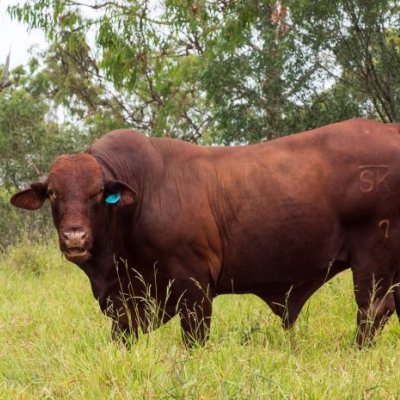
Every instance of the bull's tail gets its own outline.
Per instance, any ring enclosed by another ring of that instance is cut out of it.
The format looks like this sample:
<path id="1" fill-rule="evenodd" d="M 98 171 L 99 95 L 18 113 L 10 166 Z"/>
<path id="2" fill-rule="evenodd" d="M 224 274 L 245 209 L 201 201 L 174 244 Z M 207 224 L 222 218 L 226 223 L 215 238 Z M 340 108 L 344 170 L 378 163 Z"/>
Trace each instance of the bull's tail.
<path id="1" fill-rule="evenodd" d="M 395 302 L 395 306 L 397 315 L 400 321 L 400 271 L 397 271 L 395 275 L 394 282 L 395 284 L 393 293 Z"/>

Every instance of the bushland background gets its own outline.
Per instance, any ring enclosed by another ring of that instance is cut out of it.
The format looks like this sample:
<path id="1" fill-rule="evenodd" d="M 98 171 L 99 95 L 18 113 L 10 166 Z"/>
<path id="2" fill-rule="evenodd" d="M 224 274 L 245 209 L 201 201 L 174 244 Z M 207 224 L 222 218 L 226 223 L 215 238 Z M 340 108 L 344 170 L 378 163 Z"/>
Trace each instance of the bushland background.
<path id="1" fill-rule="evenodd" d="M 139 0 L 36 0 L 9 7 L 9 13 L 30 28 L 42 28 L 48 41 L 48 51 L 34 54 L 28 63 L 11 69 L 7 58 L 0 64 L 0 128 L 0 398 L 286 398 L 290 399 L 307 398 L 399 398 L 398 327 L 393 318 L 373 349 L 359 353 L 354 347 L 355 311 L 350 274 L 345 273 L 327 285 L 306 305 L 294 333 L 286 334 L 264 304 L 251 296 L 227 296 L 217 299 L 211 341 L 205 348 L 187 352 L 182 346 L 176 321 L 145 337 L 129 352 L 109 342 L 108 323 L 98 310 L 84 275 L 58 255 L 48 209 L 33 214 L 10 208 L 9 194 L 44 176 L 54 155 L 81 150 L 98 137 L 113 128 L 130 127 L 148 135 L 176 137 L 201 144 L 220 145 L 254 143 L 358 116 L 389 122 L 400 120 L 400 1 L 376 0 L 259 0 L 167 0 L 163 1 Z"/>

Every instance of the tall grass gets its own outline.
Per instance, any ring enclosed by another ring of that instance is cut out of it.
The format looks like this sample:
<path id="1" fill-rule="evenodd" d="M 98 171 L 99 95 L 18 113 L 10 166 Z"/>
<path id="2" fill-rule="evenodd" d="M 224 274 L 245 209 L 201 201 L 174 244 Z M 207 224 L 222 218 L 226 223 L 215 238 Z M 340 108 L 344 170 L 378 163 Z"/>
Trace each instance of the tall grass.
<path id="1" fill-rule="evenodd" d="M 400 399 L 400 369 L 399 365 L 400 331 L 397 320 L 393 316 L 374 347 L 360 352 L 354 344 L 356 311 L 350 273 L 346 272 L 325 285 L 306 305 L 294 329 L 284 333 L 279 321 L 262 301 L 252 295 L 222 296 L 215 300 L 210 341 L 204 348 L 185 349 L 181 339 L 179 321 L 175 318 L 151 334 L 140 336 L 138 342 L 129 350 L 110 341 L 110 320 L 101 314 L 91 292 L 88 280 L 80 270 L 63 259 L 53 244 L 49 246 L 25 243 L 11 249 L 0 258 L 0 399 L 255 399 Z"/>

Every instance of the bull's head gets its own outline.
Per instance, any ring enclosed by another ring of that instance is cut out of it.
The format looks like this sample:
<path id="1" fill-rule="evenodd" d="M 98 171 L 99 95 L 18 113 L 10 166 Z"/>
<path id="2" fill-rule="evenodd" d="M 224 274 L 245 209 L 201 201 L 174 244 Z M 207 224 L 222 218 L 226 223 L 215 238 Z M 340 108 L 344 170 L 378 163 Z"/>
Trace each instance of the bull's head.
<path id="1" fill-rule="evenodd" d="M 32 183 L 30 188 L 15 194 L 11 199 L 11 204 L 17 207 L 29 210 L 35 210 L 40 208 L 46 199 L 50 201 L 54 223 L 58 232 L 60 247 L 67 259 L 77 264 L 81 264 L 90 258 L 94 239 L 94 232 L 97 228 L 96 223 L 99 219 L 106 223 L 106 216 L 112 207 L 118 207 L 128 205 L 133 203 L 135 193 L 133 189 L 125 183 L 114 180 L 107 180 L 100 165 L 94 157 L 86 153 L 64 155 L 57 157 L 51 166 L 47 181 Z"/>

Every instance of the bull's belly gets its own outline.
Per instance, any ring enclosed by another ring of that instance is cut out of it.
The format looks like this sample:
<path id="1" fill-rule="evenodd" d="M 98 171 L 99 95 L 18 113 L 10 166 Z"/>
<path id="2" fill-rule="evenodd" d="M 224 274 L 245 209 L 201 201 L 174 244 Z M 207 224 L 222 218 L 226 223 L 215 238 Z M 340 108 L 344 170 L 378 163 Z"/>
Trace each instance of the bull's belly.
<path id="1" fill-rule="evenodd" d="M 336 229 L 330 229 L 329 235 L 325 232 L 309 231 L 302 234 L 298 232 L 283 232 L 273 235 L 269 235 L 265 241 L 261 243 L 255 239 L 246 243 L 238 243 L 227 253 L 218 284 L 218 293 L 255 293 L 269 288 L 273 289 L 275 285 L 295 285 L 319 278 L 324 274 L 327 274 L 335 261 L 345 262 L 347 257 L 343 249 L 343 241 Z"/>

